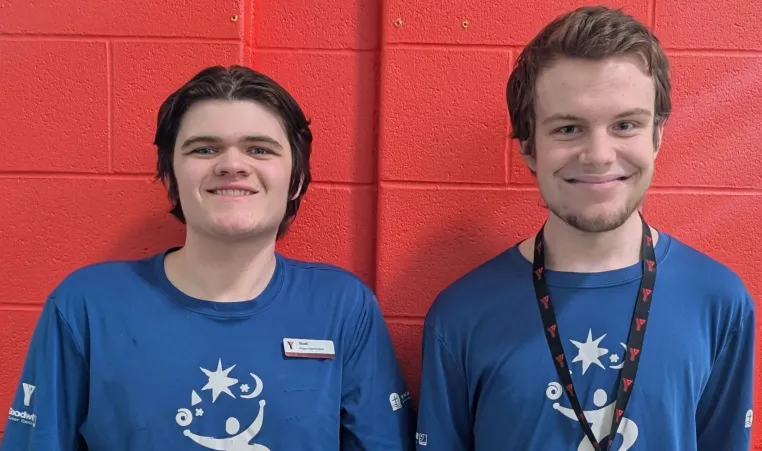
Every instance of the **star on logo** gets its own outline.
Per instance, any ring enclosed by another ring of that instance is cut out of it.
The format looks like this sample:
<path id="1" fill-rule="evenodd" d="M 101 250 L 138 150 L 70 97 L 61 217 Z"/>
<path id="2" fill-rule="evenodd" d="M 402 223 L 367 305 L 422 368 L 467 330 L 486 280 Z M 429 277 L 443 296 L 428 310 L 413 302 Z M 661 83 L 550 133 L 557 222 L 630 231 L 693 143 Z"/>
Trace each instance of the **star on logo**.
<path id="1" fill-rule="evenodd" d="M 610 362 L 613 363 L 617 363 L 619 360 L 619 356 L 616 354 L 612 354 L 609 358 Z"/>
<path id="2" fill-rule="evenodd" d="M 199 417 L 202 416 L 203 416 L 204 412 L 203 409 L 197 408 L 195 412 L 195 415 Z"/>
<path id="3" fill-rule="evenodd" d="M 203 368 L 199 368 L 209 377 L 207 384 L 202 389 L 202 391 L 212 389 L 213 401 L 214 403 L 221 393 L 225 393 L 235 399 L 235 395 L 230 391 L 230 387 L 238 383 L 238 380 L 233 378 L 228 377 L 229 372 L 237 365 L 234 365 L 224 370 L 222 368 L 221 358 L 220 360 L 219 358 L 217 370 L 213 372 Z"/>
<path id="4" fill-rule="evenodd" d="M 248 392 L 250 388 L 248 384 L 242 384 L 240 387 L 241 392 L 246 393 Z"/>
<path id="5" fill-rule="evenodd" d="M 582 372 L 583 376 L 592 363 L 602 368 L 605 369 L 604 365 L 600 361 L 600 357 L 608 353 L 608 349 L 598 347 L 599 344 L 606 335 L 605 334 L 595 340 L 592 339 L 592 332 L 589 328 L 587 339 L 584 343 L 573 340 L 569 340 L 579 349 L 578 355 L 572 360 L 572 363 L 579 362 L 581 361 L 583 367 Z"/>

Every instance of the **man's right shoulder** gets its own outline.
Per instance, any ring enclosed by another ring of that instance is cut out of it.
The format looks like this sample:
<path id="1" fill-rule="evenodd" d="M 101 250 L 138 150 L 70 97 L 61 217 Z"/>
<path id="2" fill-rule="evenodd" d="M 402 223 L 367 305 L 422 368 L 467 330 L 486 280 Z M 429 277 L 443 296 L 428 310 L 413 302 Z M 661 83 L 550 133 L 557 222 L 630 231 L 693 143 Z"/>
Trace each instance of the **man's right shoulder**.
<path id="1" fill-rule="evenodd" d="M 48 295 L 47 302 L 53 303 L 64 316 L 73 310 L 78 312 L 87 307 L 87 303 L 95 300 L 108 299 L 114 294 L 121 293 L 126 289 L 152 277 L 152 264 L 157 255 L 144 258 L 132 260 L 111 260 L 92 263 L 82 266 L 70 272 Z"/>

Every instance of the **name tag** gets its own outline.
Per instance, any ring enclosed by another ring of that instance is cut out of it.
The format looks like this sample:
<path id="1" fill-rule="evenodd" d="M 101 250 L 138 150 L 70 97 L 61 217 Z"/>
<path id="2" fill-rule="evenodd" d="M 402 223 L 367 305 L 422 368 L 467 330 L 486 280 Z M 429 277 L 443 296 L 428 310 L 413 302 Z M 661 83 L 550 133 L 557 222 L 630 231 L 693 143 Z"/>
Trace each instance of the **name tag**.
<path id="1" fill-rule="evenodd" d="M 331 359 L 335 357 L 334 341 L 328 340 L 300 339 L 283 338 L 283 347 L 285 355 L 289 357 L 310 358 Z"/>

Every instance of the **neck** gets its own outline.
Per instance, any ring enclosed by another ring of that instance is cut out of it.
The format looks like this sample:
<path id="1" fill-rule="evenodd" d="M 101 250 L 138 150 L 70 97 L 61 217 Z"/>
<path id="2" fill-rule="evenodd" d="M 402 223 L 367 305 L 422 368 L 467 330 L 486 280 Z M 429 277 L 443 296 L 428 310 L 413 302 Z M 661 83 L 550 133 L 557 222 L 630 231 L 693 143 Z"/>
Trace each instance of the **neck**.
<path id="1" fill-rule="evenodd" d="M 271 240 L 230 241 L 226 242 L 193 233 L 189 230 L 184 247 L 168 255 L 165 260 L 165 270 L 168 278 L 179 290 L 190 296 L 200 299 L 224 302 L 243 301 L 253 299 L 264 291 L 275 270 L 275 243 Z"/>
<path id="2" fill-rule="evenodd" d="M 641 260 L 642 226 L 639 214 L 635 211 L 626 222 L 616 229 L 601 233 L 591 233 L 583 232 L 571 226 L 552 213 L 549 216 L 544 229 L 545 253 L 545 265 L 549 270 L 590 273 L 620 269 L 637 263 Z M 527 250 L 530 255 L 529 259 L 533 260 L 533 251 L 534 239 L 523 242 L 529 244 L 528 249 L 521 252 L 527 257 Z M 658 238 L 657 233 L 652 227 L 651 231 L 655 245 Z"/>

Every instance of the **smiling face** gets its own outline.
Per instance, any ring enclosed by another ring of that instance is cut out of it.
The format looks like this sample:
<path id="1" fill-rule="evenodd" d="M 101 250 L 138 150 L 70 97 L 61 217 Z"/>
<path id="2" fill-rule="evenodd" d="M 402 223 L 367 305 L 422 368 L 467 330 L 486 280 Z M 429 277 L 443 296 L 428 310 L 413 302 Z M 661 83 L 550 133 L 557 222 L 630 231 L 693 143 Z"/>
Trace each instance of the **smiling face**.
<path id="1" fill-rule="evenodd" d="M 285 214 L 291 176 L 292 156 L 286 133 L 278 116 L 255 102 L 246 101 L 208 100 L 195 103 L 184 115 L 178 132 L 173 157 L 173 165 L 180 201 L 189 232 L 227 239 L 237 239 L 255 236 L 274 236 Z"/>
<path id="2" fill-rule="evenodd" d="M 536 174 L 540 191 L 551 213 L 577 229 L 587 232 L 605 232 L 619 227 L 636 211 L 651 181 L 657 152 L 654 141 L 654 120 L 655 88 L 653 78 L 646 72 L 644 63 L 635 56 L 620 56 L 597 61 L 563 58 L 556 61 L 537 78 L 535 103 L 536 119 L 535 156 L 525 156 L 528 165 Z M 656 135 L 660 143 L 662 130 L 660 124 Z"/>

